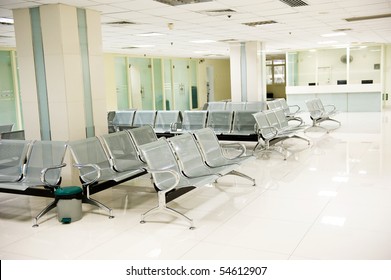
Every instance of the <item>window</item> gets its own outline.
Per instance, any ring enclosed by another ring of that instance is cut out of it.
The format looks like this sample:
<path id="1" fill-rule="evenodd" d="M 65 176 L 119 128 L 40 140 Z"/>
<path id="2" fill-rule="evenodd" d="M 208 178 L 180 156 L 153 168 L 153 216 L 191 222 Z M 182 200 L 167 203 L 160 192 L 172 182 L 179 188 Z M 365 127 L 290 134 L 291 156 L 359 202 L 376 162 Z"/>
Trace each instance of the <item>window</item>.
<path id="1" fill-rule="evenodd" d="M 285 84 L 285 59 L 277 58 L 279 59 L 270 59 L 266 61 L 266 77 L 267 85 L 278 84 Z"/>

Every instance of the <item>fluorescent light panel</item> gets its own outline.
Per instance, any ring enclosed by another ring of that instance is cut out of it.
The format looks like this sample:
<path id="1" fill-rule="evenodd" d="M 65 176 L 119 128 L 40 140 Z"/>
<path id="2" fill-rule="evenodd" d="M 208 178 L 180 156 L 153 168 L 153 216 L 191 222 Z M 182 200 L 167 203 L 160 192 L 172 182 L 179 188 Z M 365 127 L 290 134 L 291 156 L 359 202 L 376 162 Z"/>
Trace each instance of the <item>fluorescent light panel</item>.
<path id="1" fill-rule="evenodd" d="M 335 32 L 331 33 L 323 34 L 320 36 L 325 37 L 333 37 L 344 36 L 348 35 L 344 32 Z"/>
<path id="2" fill-rule="evenodd" d="M 135 36 L 146 37 L 162 36 L 166 34 L 155 32 L 148 32 L 150 33 L 145 33 L 135 34 Z"/>
<path id="3" fill-rule="evenodd" d="M 8 18 L 0 17 L 0 24 L 7 24 L 11 25 L 14 24 L 14 20 L 12 18 Z"/>

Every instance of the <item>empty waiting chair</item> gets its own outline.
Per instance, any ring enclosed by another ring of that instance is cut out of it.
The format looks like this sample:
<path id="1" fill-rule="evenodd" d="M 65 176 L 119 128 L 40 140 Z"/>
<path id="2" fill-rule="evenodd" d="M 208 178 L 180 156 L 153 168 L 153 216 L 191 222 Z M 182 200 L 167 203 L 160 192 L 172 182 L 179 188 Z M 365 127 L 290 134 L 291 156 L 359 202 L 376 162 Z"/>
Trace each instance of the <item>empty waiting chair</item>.
<path id="1" fill-rule="evenodd" d="M 231 134 L 240 135 L 256 135 L 257 133 L 257 127 L 256 122 L 253 116 L 253 114 L 257 112 L 255 111 L 235 111 L 234 113 Z"/>
<path id="2" fill-rule="evenodd" d="M 190 223 L 190 229 L 194 228 L 193 220 L 181 213 L 167 206 L 167 193 L 183 188 L 204 186 L 204 185 L 212 183 L 220 176 L 216 175 L 208 175 L 189 178 L 182 174 L 177 160 L 166 138 L 160 138 L 156 141 L 145 144 L 139 147 L 148 165 L 148 169 L 152 175 L 153 179 L 153 182 L 158 194 L 158 205 L 141 215 L 141 223 L 145 223 L 145 218 L 153 214 L 161 212 L 169 214 L 184 219 Z"/>
<path id="3" fill-rule="evenodd" d="M 225 110 L 226 108 L 226 103 L 228 102 L 224 101 L 211 101 L 213 102 L 208 102 L 207 105 L 207 109 L 205 109 L 209 111 L 213 111 L 217 110 L 219 111 L 221 110 Z"/>
<path id="4" fill-rule="evenodd" d="M 218 134 L 227 134 L 231 132 L 232 126 L 233 116 L 233 112 L 231 111 L 209 111 L 208 114 L 206 126 L 212 128 L 215 133 Z"/>
<path id="5" fill-rule="evenodd" d="M 71 153 L 75 162 L 74 166 L 79 169 L 79 176 L 86 193 L 86 197 L 82 201 L 103 209 L 109 212 L 109 218 L 113 218 L 112 209 L 90 197 L 91 189 L 95 184 L 108 181 L 113 181 L 117 183 L 131 179 L 145 173 L 145 170 L 141 168 L 135 170 L 132 165 L 124 170 L 116 170 L 112 162 L 111 162 L 107 152 L 98 137 L 90 137 L 90 138 L 78 140 L 70 142 L 70 147 Z M 125 166 L 122 163 L 122 168 Z"/>
<path id="6" fill-rule="evenodd" d="M 113 133 L 102 135 L 100 137 L 106 148 L 113 169 L 118 172 L 122 172 L 132 170 L 139 170 L 145 167 L 145 163 L 141 161 L 138 155 L 137 149 L 134 144 L 130 137 L 129 133 L 126 131 L 122 131 Z"/>
<path id="7" fill-rule="evenodd" d="M 333 128 L 335 129 L 341 126 L 341 122 L 335 119 L 331 118 L 333 116 L 338 112 L 335 106 L 333 105 L 323 105 L 322 101 L 318 98 L 315 98 L 310 100 L 306 100 L 305 103 L 310 114 L 310 117 L 313 122 L 312 126 L 315 127 L 320 127 L 320 124 L 325 121 L 331 121 L 337 123 L 337 127 Z M 326 127 L 322 127 L 324 129 L 328 132 L 331 130 L 324 128 Z"/>
<path id="8" fill-rule="evenodd" d="M 263 101 L 250 101 L 246 102 L 245 110 L 252 111 L 258 111 L 256 112 L 262 111 L 266 109 L 266 103 Z"/>
<path id="9" fill-rule="evenodd" d="M 32 141 L 22 140 L 0 140 L 0 182 L 15 182 L 21 180 L 23 176 L 24 166 L 27 159 L 27 155 L 30 149 Z"/>
<path id="10" fill-rule="evenodd" d="M 161 110 L 157 111 L 154 129 L 156 133 L 169 133 L 169 132 L 177 130 L 177 126 L 181 123 L 182 118 L 181 113 L 179 110 L 175 110 L 167 111 L 166 111 Z"/>
<path id="11" fill-rule="evenodd" d="M 115 131 L 120 130 L 126 129 L 127 128 L 131 128 L 133 124 L 134 114 L 135 116 L 135 110 L 125 110 L 121 111 L 115 111 L 115 113 L 110 125 L 113 126 Z"/>
<path id="12" fill-rule="evenodd" d="M 227 102 L 226 105 L 225 110 L 232 111 L 238 111 L 245 110 L 246 104 L 246 102 Z"/>
<path id="13" fill-rule="evenodd" d="M 237 175 L 250 179 L 252 183 L 255 183 L 253 179 L 247 176 L 243 176 L 242 172 L 241 174 L 234 170 L 239 167 L 238 162 L 234 162 L 222 164 L 217 166 L 211 166 L 207 165 L 206 160 L 203 155 L 201 150 L 198 145 L 193 135 L 189 133 L 185 133 L 168 139 L 175 152 L 180 163 L 182 173 L 189 178 L 197 176 L 203 176 L 207 175 L 214 174 L 221 176 L 228 175 Z"/>
<path id="14" fill-rule="evenodd" d="M 230 148 L 232 147 L 240 149 L 240 153 L 232 157 L 228 157 L 225 155 L 223 147 L 221 146 L 215 133 L 211 128 L 205 128 L 199 130 L 193 131 L 193 135 L 198 143 L 205 162 L 208 166 L 213 167 L 219 167 L 231 164 L 238 164 L 254 158 L 252 155 L 246 155 L 246 149 L 244 145 L 240 143 L 233 143 L 224 146 Z M 236 171 L 232 171 L 230 174 L 236 175 L 247 179 L 253 182 L 254 186 L 256 180 L 240 172 Z"/>
<path id="15" fill-rule="evenodd" d="M 22 178 L 13 182 L 6 182 L 0 183 L 0 188 L 2 188 L 17 191 L 25 191 L 29 188 L 43 187 L 49 189 L 54 195 L 54 191 L 60 186 L 61 180 L 61 171 L 64 166 L 65 168 L 64 158 L 67 147 L 67 143 L 63 141 L 34 141 L 31 145 L 30 149 L 27 154 L 27 160 L 24 166 Z M 57 201 L 55 200 L 42 210 L 35 218 L 34 228 L 38 226 L 38 219 L 55 207 L 57 205 Z"/>
<path id="16" fill-rule="evenodd" d="M 185 131 L 190 131 L 199 129 L 207 127 L 206 126 L 206 122 L 208 114 L 208 111 L 203 110 L 197 111 L 191 111 L 187 110 L 183 112 L 182 130 Z"/>
<path id="17" fill-rule="evenodd" d="M 156 111 L 154 110 L 136 110 L 135 113 L 132 126 L 134 127 L 138 127 L 146 125 L 150 125 L 150 126 L 154 127 L 156 115 Z"/>
<path id="18" fill-rule="evenodd" d="M 147 125 L 127 130 L 125 131 L 129 134 L 132 141 L 133 142 L 139 157 L 141 161 L 145 162 L 139 149 L 140 146 L 149 143 L 154 142 L 158 140 L 158 138 L 154 130 L 151 126 Z"/>

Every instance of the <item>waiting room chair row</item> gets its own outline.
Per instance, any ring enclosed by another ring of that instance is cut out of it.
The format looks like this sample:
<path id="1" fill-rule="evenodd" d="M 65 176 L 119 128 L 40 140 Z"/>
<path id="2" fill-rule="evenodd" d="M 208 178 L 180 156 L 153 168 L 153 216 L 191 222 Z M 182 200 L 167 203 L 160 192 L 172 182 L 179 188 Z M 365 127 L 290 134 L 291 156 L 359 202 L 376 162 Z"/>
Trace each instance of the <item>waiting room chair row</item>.
<path id="1" fill-rule="evenodd" d="M 111 126 L 111 132 L 147 125 L 152 126 L 157 135 L 170 136 L 188 131 L 209 127 L 213 129 L 220 139 L 225 135 L 227 141 L 230 138 L 237 141 L 239 136 L 251 138 L 256 141 L 256 132 L 257 130 L 256 123 L 252 115 L 259 111 L 229 111 L 225 110 L 219 111 L 197 110 L 175 111 L 163 111 L 141 110 L 131 110 L 127 111 L 116 111 L 112 121 L 109 126 Z"/>
<path id="2" fill-rule="evenodd" d="M 245 149 L 241 151 L 235 158 L 226 158 L 214 132 L 210 128 L 194 131 L 194 134 L 186 133 L 173 137 L 168 140 L 164 137 L 158 138 L 152 127 L 148 126 L 144 126 L 136 128 L 70 142 L 55 141 L 0 140 L 0 191 L 9 193 L 40 196 L 52 197 L 55 190 L 61 187 L 61 170 L 66 165 L 64 161 L 65 153 L 69 149 L 75 162 L 74 166 L 79 170 L 79 176 L 83 189 L 83 203 L 88 203 L 101 208 L 109 213 L 109 218 L 113 218 L 112 209 L 100 202 L 90 197 L 90 195 L 151 172 L 154 186 L 158 193 L 158 207 L 153 209 L 142 215 L 141 222 L 145 222 L 145 218 L 159 209 L 179 217 L 183 217 L 193 224 L 186 216 L 166 207 L 167 202 L 176 197 L 172 195 L 178 190 L 179 195 L 185 193 L 182 189 L 192 189 L 215 181 L 222 176 L 230 174 L 240 176 L 250 180 L 255 185 L 254 179 L 235 170 L 242 161 L 252 158 L 252 156 L 245 156 Z M 34 226 L 38 226 L 38 219 L 55 207 L 58 201 L 56 199 L 35 217 Z M 238 145 L 242 150 L 244 145 Z"/>

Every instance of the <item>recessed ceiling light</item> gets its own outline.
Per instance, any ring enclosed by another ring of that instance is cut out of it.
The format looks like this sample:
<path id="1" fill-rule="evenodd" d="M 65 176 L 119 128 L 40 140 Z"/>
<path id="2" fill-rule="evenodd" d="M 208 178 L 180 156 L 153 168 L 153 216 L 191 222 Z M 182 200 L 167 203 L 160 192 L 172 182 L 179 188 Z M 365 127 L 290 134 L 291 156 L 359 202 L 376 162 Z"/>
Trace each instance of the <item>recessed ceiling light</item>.
<path id="1" fill-rule="evenodd" d="M 145 33 L 135 34 L 135 36 L 148 37 L 158 36 L 162 36 L 166 34 L 155 32 L 148 32 L 150 33 Z"/>
<path id="2" fill-rule="evenodd" d="M 189 42 L 194 43 L 200 43 L 198 44 L 213 43 L 217 41 L 214 40 L 204 39 L 202 40 L 194 40 Z"/>
<path id="3" fill-rule="evenodd" d="M 14 20 L 12 18 L 8 18 L 0 17 L 0 24 L 12 25 L 14 24 Z"/>
<path id="4" fill-rule="evenodd" d="M 348 35 L 344 32 L 335 32 L 331 33 L 323 34 L 320 36 L 325 37 L 333 37 L 344 36 Z"/>
<path id="5" fill-rule="evenodd" d="M 329 41 L 323 41 L 317 43 L 319 44 L 334 44 L 339 42 L 337 41 L 331 40 Z"/>

